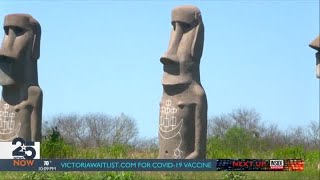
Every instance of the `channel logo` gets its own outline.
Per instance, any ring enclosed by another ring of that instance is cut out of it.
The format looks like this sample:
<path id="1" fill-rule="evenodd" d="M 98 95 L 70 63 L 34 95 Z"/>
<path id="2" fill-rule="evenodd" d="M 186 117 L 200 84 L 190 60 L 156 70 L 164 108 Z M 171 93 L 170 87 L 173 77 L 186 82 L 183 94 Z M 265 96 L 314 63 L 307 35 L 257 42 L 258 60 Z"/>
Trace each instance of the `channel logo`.
<path id="1" fill-rule="evenodd" d="M 0 142 L 0 159 L 12 159 L 27 160 L 40 159 L 40 142 L 30 142 L 26 141 L 22 138 L 18 138 L 20 137 L 13 139 L 13 141 L 11 142 Z M 16 165 L 20 164 L 20 162 L 16 161 Z M 22 164 L 20 165 L 24 165 L 24 162 L 22 161 L 21 160 Z M 26 164 L 29 164 L 26 162 L 25 160 Z"/>
<path id="2" fill-rule="evenodd" d="M 26 142 L 24 139 L 20 138 L 16 138 L 12 141 L 12 145 L 17 145 L 15 149 L 12 152 L 13 159 L 26 159 L 31 160 L 35 158 L 36 154 L 37 154 L 35 149 L 34 148 L 34 142 Z"/>
<path id="3" fill-rule="evenodd" d="M 270 160 L 270 168 L 276 170 L 283 170 L 284 168 L 284 161 L 282 160 Z"/>

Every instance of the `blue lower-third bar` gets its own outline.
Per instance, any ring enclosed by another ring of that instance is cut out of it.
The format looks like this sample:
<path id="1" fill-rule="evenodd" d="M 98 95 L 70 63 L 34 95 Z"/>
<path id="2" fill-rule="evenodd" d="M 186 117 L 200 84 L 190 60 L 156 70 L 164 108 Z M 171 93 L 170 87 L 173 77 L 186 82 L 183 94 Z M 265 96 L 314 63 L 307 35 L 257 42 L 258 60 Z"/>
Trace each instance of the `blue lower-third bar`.
<path id="1" fill-rule="evenodd" d="M 177 160 L 157 159 L 37 159 L 33 160 L 19 159 L 15 159 L 11 160 L 7 159 L 2 159 L 0 162 L 0 171 L 216 171 L 217 160 L 191 160 L 181 159 Z"/>

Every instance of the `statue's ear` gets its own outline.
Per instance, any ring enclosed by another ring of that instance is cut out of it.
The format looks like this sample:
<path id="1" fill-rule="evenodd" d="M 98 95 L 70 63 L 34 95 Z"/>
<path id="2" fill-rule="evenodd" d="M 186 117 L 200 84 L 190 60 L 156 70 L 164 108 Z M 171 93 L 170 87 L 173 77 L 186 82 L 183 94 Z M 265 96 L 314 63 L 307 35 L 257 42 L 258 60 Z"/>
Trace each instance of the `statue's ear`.
<path id="1" fill-rule="evenodd" d="M 33 38 L 32 55 L 32 59 L 35 60 L 39 59 L 40 57 L 40 46 L 41 32 L 41 28 L 40 24 L 36 20 L 32 18 L 31 23 L 33 27 L 32 30 L 33 28 L 33 34 L 34 34 Z"/>
<path id="2" fill-rule="evenodd" d="M 198 60 L 202 59 L 201 58 L 203 50 L 204 34 L 204 27 L 202 22 L 201 15 L 197 15 L 199 16 L 197 17 L 199 22 L 197 26 L 196 25 L 195 30 L 194 39 L 191 48 L 191 55 L 194 59 Z"/>
<path id="3" fill-rule="evenodd" d="M 34 34 L 33 42 L 32 51 L 32 59 L 35 60 L 39 59 L 40 55 L 40 36 L 38 34 Z"/>

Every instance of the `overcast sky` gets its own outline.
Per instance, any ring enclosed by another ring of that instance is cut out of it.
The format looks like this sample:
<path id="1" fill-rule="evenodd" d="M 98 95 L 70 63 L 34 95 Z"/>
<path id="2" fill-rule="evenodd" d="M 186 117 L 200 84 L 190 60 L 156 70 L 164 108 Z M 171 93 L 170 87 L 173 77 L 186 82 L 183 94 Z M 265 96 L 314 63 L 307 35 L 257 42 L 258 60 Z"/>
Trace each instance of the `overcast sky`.
<path id="1" fill-rule="evenodd" d="M 202 13 L 205 30 L 205 39 L 203 55 L 201 61 L 201 80 L 207 94 L 208 102 L 208 117 L 230 112 L 234 109 L 240 107 L 255 108 L 261 115 L 263 121 L 278 125 L 282 129 L 298 126 L 305 126 L 311 121 L 319 121 L 319 81 L 315 75 L 315 51 L 307 46 L 319 33 L 319 0 L 255 1 L 119 1 L 37 1 L 0 1 L 0 24 L 3 24 L 4 15 L 12 13 L 28 13 L 40 22 L 42 27 L 41 56 L 38 62 L 40 85 L 44 93 L 43 116 L 44 121 L 59 113 L 75 113 L 102 112 L 111 115 L 118 115 L 122 112 L 136 119 L 141 137 L 156 137 L 158 129 L 159 103 L 162 95 L 162 65 L 159 60 L 161 55 L 167 50 L 171 28 L 171 10 L 178 5 L 190 4 L 198 6 Z M 2 29 L 0 36 L 1 40 L 4 33 Z"/>

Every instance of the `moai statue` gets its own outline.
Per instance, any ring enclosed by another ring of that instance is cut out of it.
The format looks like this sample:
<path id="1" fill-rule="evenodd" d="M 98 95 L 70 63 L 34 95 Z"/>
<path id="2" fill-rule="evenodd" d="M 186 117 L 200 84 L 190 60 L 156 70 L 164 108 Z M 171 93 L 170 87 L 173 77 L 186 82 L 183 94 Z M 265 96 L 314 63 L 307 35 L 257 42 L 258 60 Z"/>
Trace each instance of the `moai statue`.
<path id="1" fill-rule="evenodd" d="M 204 27 L 201 16 L 201 12 L 197 7 L 191 6 L 180 6 L 172 10 L 172 22 L 173 27 L 167 52 L 160 58 L 164 70 L 162 82 L 163 88 L 163 94 L 160 106 L 159 131 L 159 159 L 206 159 L 207 111 L 207 101 L 205 92 L 200 81 L 200 76 L 199 67 L 203 49 L 204 35 Z"/>
<path id="2" fill-rule="evenodd" d="M 27 14 L 10 14 L 5 17 L 4 22 L 4 29 L 5 33 L 0 52 L 0 83 L 2 87 L 2 97 L 0 103 L 0 141 L 11 141 L 16 137 L 20 137 L 27 141 L 41 141 L 42 104 L 42 91 L 39 86 L 38 82 L 37 61 L 40 55 L 40 46 L 41 28 L 39 23 L 31 16 Z"/>
<path id="3" fill-rule="evenodd" d="M 312 41 L 312 42 L 308 45 L 312 48 L 318 51 L 316 54 L 316 74 L 317 78 L 320 78 L 320 36 L 317 37 L 317 38 Z"/>

